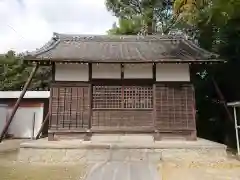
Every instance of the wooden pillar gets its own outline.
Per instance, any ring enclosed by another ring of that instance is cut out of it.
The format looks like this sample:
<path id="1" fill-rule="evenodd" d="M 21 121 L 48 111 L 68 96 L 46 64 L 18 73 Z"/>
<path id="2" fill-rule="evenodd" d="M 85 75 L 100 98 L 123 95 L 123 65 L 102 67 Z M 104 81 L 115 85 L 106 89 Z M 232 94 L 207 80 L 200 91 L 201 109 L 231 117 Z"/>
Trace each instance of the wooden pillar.
<path id="1" fill-rule="evenodd" d="M 213 77 L 212 76 L 212 81 L 218 95 L 220 99 L 221 105 L 222 103 L 225 109 L 227 114 L 230 121 L 234 122 L 234 119 L 232 115 L 227 106 L 226 100 L 225 99 L 217 83 Z"/>
<path id="2" fill-rule="evenodd" d="M 54 133 L 52 132 L 50 133 L 48 133 L 48 141 L 54 141 Z"/>
<path id="3" fill-rule="evenodd" d="M 53 92 L 53 88 L 51 85 L 50 90 L 49 105 L 49 110 L 47 116 L 48 114 L 49 124 L 50 125 L 51 125 L 50 127 L 52 127 L 53 123 L 52 125 L 52 101 Z M 52 64 L 52 82 L 50 83 L 54 83 L 55 82 L 55 78 L 56 64 L 54 61 Z M 53 141 L 54 139 L 54 133 L 52 133 L 48 132 L 48 141 Z M 45 117 L 46 122 L 45 123 L 47 122 L 47 118 L 46 120 L 47 117 Z M 40 137 L 36 137 L 37 140 Z M 56 127 L 57 122 L 55 125 Z M 59 94 L 59 89 L 58 92 Z M 57 117 L 58 118 L 58 114 Z M 56 120 L 58 121 L 58 119 Z M 58 97 L 59 99 L 59 96 Z M 59 104 L 59 101 L 58 102 Z M 44 125 L 43 126 L 44 128 Z"/>
<path id="4" fill-rule="evenodd" d="M 196 130 L 191 132 L 190 133 L 186 138 L 187 141 L 196 141 L 197 139 L 197 134 Z"/>
<path id="5" fill-rule="evenodd" d="M 24 86 L 24 87 L 20 95 L 20 96 L 15 104 L 11 113 L 7 120 L 7 122 L 3 129 L 3 130 L 0 136 L 0 141 L 1 143 L 11 123 L 18 108 L 20 104 L 20 103 L 24 96 L 32 80 L 32 79 L 36 72 L 39 66 L 40 65 L 36 64 L 31 73 L 27 81 Z"/>
<path id="6" fill-rule="evenodd" d="M 88 129 L 86 135 L 84 136 L 84 140 L 87 141 L 91 140 L 92 133 L 91 131 L 92 121 L 91 123 L 92 119 L 92 63 L 88 63 L 88 67 L 89 83 L 88 91 L 89 98 L 88 96 L 89 100 L 89 110 L 88 125 Z"/>
<path id="7" fill-rule="evenodd" d="M 153 135 L 154 141 L 160 141 L 161 139 L 161 135 L 158 130 L 155 130 L 154 134 Z"/>
<path id="8" fill-rule="evenodd" d="M 157 125 L 157 120 L 156 118 L 157 114 L 156 99 L 156 63 L 153 63 L 152 70 L 153 84 L 154 82 L 153 87 L 153 114 L 154 130 L 154 140 L 160 140 L 160 136 L 159 131 Z"/>
<path id="9" fill-rule="evenodd" d="M 36 137 L 34 138 L 37 139 L 40 137 L 40 133 L 41 134 L 43 129 L 49 118 L 49 114 L 51 113 L 48 112 L 43 122 L 42 123 L 41 127 L 40 128 Z"/>
<path id="10" fill-rule="evenodd" d="M 123 63 L 121 65 L 120 63 L 121 69 L 121 80 L 125 79 L 124 78 L 124 69 L 125 67 Z"/>

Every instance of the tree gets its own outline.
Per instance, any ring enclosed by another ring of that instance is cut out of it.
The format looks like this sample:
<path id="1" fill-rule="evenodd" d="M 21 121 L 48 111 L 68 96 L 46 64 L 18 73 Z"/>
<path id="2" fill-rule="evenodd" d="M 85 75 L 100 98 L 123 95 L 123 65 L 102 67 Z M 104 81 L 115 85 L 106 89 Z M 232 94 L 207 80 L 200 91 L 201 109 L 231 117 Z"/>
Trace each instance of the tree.
<path id="1" fill-rule="evenodd" d="M 239 7 L 240 1 L 238 0 L 232 0 L 228 1 L 224 0 L 175 0 L 173 6 L 173 12 L 174 16 L 178 17 L 178 19 L 182 21 L 182 22 L 191 26 L 195 26 L 199 23 L 212 24 L 216 26 L 220 26 L 227 23 L 227 21 L 233 17 L 233 15 L 236 11 L 237 7 Z"/>
<path id="2" fill-rule="evenodd" d="M 205 10 L 208 6 L 210 4 L 210 0 L 175 0 L 173 6 L 173 11 L 175 16 L 179 18 L 178 19 L 183 21 L 188 24 L 193 25 L 200 17 L 201 11 Z"/>
<path id="3" fill-rule="evenodd" d="M 141 23 L 141 19 L 137 18 L 131 19 L 133 20 L 127 19 L 119 18 L 119 26 L 116 25 L 116 23 L 114 23 L 112 29 L 111 28 L 108 32 L 108 34 L 113 35 L 135 35 L 140 33 L 141 31 L 142 26 Z"/>
<path id="4" fill-rule="evenodd" d="M 160 25 L 162 32 L 166 33 L 169 29 L 170 28 L 165 28 L 165 26 L 173 26 L 174 22 L 172 19 L 171 13 L 170 11 L 172 2 L 170 1 L 172 0 L 106 0 L 106 5 L 107 9 L 111 12 L 117 17 L 121 19 L 133 20 L 134 23 L 135 19 L 136 19 L 140 20 L 141 28 L 141 32 L 144 34 L 153 34 L 158 28 Z M 171 25 L 165 21 L 167 21 L 171 21 Z"/>
<path id="5" fill-rule="evenodd" d="M 239 10 L 240 4 L 240 0 L 234 0 L 228 1 L 220 0 L 202 1 L 186 1 L 176 0 L 174 6 L 174 14 L 178 16 L 182 24 L 184 24 L 187 30 L 191 29 L 190 35 L 194 37 L 198 42 L 200 46 L 210 51 L 213 51 L 220 55 L 220 58 L 227 60 L 227 63 L 210 67 L 195 68 L 192 72 L 192 79 L 194 83 L 196 91 L 196 96 L 198 112 L 198 126 L 200 134 L 202 134 L 216 130 L 215 139 L 224 140 L 220 135 L 227 137 L 228 141 L 224 141 L 230 145 L 235 145 L 234 140 L 235 139 L 234 132 L 234 124 L 229 119 L 217 94 L 212 82 L 212 78 L 214 78 L 223 94 L 227 102 L 231 101 L 240 100 L 240 85 L 237 79 L 240 75 L 240 63 L 239 59 L 240 51 L 240 35 L 239 37 L 240 32 L 239 28 L 240 14 Z M 206 72 L 206 74 L 203 78 L 199 76 L 202 72 Z M 212 127 L 206 132 L 206 127 Z M 210 137 L 208 133 L 207 137 Z"/>
<path id="6" fill-rule="evenodd" d="M 27 65 L 23 63 L 22 59 L 17 55 L 16 55 L 14 51 L 9 51 L 4 55 L 0 56 L 0 90 L 5 91 L 11 90 L 16 91 L 22 90 L 22 89 L 28 78 L 31 72 L 32 67 Z M 45 90 L 49 88 L 49 84 L 51 77 L 51 69 L 48 67 L 40 67 L 32 81 L 30 85 L 29 90 Z"/>

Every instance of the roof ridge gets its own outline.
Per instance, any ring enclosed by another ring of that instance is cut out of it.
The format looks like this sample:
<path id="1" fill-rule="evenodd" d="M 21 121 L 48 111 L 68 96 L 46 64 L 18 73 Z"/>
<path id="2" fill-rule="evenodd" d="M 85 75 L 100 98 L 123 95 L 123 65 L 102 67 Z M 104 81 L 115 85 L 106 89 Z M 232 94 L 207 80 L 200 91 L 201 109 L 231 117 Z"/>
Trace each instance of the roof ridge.
<path id="1" fill-rule="evenodd" d="M 210 56 L 214 56 L 215 58 L 219 56 L 219 55 L 204 49 L 199 46 L 195 43 L 189 39 L 184 39 L 183 42 L 187 44 L 190 48 L 197 50 L 210 55 Z"/>
<path id="2" fill-rule="evenodd" d="M 35 50 L 35 51 L 29 52 L 28 51 L 26 56 L 36 56 L 46 52 L 56 47 L 60 41 L 60 39 L 55 35 L 57 34 L 53 33 L 53 37 L 50 39 L 52 40 L 50 40 L 40 48 Z"/>
<path id="3" fill-rule="evenodd" d="M 145 35 L 147 36 L 141 35 L 103 35 L 85 34 L 70 34 L 58 33 L 54 32 L 53 35 L 54 38 L 59 39 L 61 40 L 59 41 L 71 41 L 71 40 L 75 41 L 79 41 L 84 40 L 82 41 L 95 40 L 106 40 L 104 41 L 111 40 L 118 40 L 116 41 L 125 40 L 164 40 L 179 40 L 184 39 L 184 36 L 180 35 L 156 35 L 158 34 L 152 35 Z"/>

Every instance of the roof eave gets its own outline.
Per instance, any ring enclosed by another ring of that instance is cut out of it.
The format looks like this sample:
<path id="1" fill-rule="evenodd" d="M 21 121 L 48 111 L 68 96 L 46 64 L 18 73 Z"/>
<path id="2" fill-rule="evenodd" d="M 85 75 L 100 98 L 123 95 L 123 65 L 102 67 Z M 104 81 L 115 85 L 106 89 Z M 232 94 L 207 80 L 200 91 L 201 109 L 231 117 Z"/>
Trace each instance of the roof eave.
<path id="1" fill-rule="evenodd" d="M 39 49 L 36 50 L 31 52 L 27 52 L 26 56 L 24 58 L 28 57 L 37 58 L 37 56 L 41 55 L 53 49 L 59 44 L 60 40 L 57 34 L 55 33 L 53 33 L 53 35 L 51 39 Z"/>
<path id="2" fill-rule="evenodd" d="M 167 58 L 167 59 L 154 60 L 150 61 L 136 60 L 135 59 L 129 60 L 103 60 L 84 60 L 76 58 L 74 59 L 55 58 L 42 58 L 28 57 L 30 58 L 26 58 L 23 60 L 27 63 L 38 63 L 42 65 L 46 64 L 57 63 L 134 63 L 173 63 L 182 64 L 186 63 L 193 64 L 207 64 L 224 63 L 227 61 L 219 59 L 215 59 L 199 60 L 201 59 L 195 60 L 191 60 L 175 59 L 171 59 Z"/>
<path id="3" fill-rule="evenodd" d="M 203 52 L 203 53 L 207 55 L 205 56 L 211 57 L 215 57 L 216 59 L 220 56 L 218 54 L 211 52 L 202 48 L 197 45 L 192 41 L 188 39 L 182 39 L 183 44 L 184 43 L 194 50 L 198 51 L 199 52 Z"/>

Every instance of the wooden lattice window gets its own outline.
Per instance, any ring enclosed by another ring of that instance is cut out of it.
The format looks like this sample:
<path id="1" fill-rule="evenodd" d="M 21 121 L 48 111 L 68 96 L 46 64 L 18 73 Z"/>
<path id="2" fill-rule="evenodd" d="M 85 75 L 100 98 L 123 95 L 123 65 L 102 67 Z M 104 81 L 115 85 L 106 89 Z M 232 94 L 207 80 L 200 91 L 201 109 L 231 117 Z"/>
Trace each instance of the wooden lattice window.
<path id="1" fill-rule="evenodd" d="M 153 90 L 152 86 L 93 86 L 93 108 L 98 109 L 149 109 L 153 108 Z"/>
<path id="2" fill-rule="evenodd" d="M 121 108 L 121 95 L 122 91 L 121 86 L 94 86 L 93 89 L 93 108 L 113 108 L 113 109 L 117 108 Z"/>
<path id="3" fill-rule="evenodd" d="M 152 94 L 153 94 L 152 87 L 133 86 L 126 86 L 128 87 L 123 87 L 124 89 L 123 100 L 124 98 L 124 108 L 138 108 L 142 109 L 153 108 L 152 97 L 153 97 Z"/>

